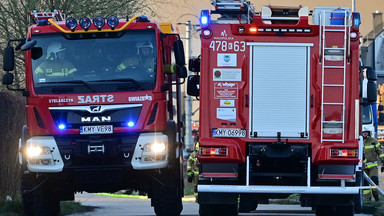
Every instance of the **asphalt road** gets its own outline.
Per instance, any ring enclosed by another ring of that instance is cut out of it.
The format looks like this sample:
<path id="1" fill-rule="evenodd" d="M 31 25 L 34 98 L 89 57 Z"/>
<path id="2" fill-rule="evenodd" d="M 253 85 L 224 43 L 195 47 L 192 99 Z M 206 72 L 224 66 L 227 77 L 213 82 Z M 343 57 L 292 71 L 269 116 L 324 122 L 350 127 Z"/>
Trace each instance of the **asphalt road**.
<path id="1" fill-rule="evenodd" d="M 154 211 L 150 204 L 150 199 L 117 198 L 115 197 L 105 196 L 87 193 L 77 194 L 75 200 L 81 203 L 82 205 L 98 207 L 92 212 L 70 215 L 73 216 L 155 216 Z M 242 216 L 275 216 L 279 215 L 292 216 L 312 216 L 316 215 L 311 210 L 311 208 L 304 208 L 297 205 L 279 205 L 272 204 L 268 205 L 259 205 L 257 211 L 245 214 L 239 214 Z M 193 199 L 183 198 L 183 209 L 182 216 L 198 216 L 198 204 L 191 200 Z M 379 173 L 380 184 L 380 188 L 384 190 L 384 173 Z M 366 214 L 356 214 L 356 216 L 369 216 Z"/>
<path id="2" fill-rule="evenodd" d="M 99 208 L 92 212 L 74 214 L 70 216 L 155 216 L 153 209 L 150 205 L 150 199 L 119 198 L 99 195 L 86 193 L 82 194 L 76 194 L 76 200 L 87 206 L 95 206 Z M 269 205 L 259 205 L 257 211 L 250 213 L 243 213 L 238 215 L 245 216 L 279 216 L 283 215 L 288 216 L 314 216 L 315 214 L 311 210 L 311 208 L 304 208 L 297 205 L 281 205 L 271 204 Z M 198 204 L 193 201 L 183 201 L 183 209 L 182 216 L 198 216 Z M 366 214 L 356 214 L 362 216 L 369 216 Z"/>

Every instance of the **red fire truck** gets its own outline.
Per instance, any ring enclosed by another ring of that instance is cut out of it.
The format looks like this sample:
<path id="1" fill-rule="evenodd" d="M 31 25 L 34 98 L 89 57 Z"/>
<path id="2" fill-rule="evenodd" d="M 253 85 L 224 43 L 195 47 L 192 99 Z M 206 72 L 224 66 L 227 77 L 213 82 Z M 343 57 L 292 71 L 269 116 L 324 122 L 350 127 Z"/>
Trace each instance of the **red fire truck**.
<path id="1" fill-rule="evenodd" d="M 255 12 L 249 1 L 239 0 L 214 0 L 215 11 L 202 10 L 201 15 L 201 57 L 190 61 L 189 69 L 200 74 L 188 77 L 189 95 L 200 96 L 200 119 L 199 123 L 200 147 L 198 160 L 201 164 L 198 189 L 198 201 L 200 205 L 200 215 L 237 215 L 238 211 L 247 212 L 255 209 L 259 203 L 268 203 L 269 199 L 286 198 L 292 194 L 300 194 L 301 206 L 310 206 L 315 210 L 317 215 L 353 215 L 356 201 L 356 211 L 361 207 L 361 170 L 358 165 L 361 158 L 362 141 L 359 135 L 360 128 L 359 67 L 359 32 L 360 18 L 359 13 L 351 12 L 348 8 L 318 7 L 311 11 L 306 7 L 263 6 L 261 12 Z M 371 75 L 369 85 L 371 102 L 374 102 L 375 84 Z"/>
<path id="2" fill-rule="evenodd" d="M 180 108 L 180 83 L 186 76 L 185 60 L 183 48 L 179 35 L 171 33 L 171 25 L 160 25 L 144 16 L 122 19 L 112 16 L 107 18 L 97 17 L 92 20 L 86 17 L 79 20 L 73 18 L 63 19 L 59 11 L 51 12 L 34 12 L 30 14 L 36 24 L 30 26 L 26 39 L 9 40 L 8 45 L 5 50 L 3 83 L 11 90 L 21 90 L 26 98 L 27 125 L 23 129 L 23 136 L 20 141 L 19 154 L 23 172 L 22 179 L 22 195 L 25 215 L 60 215 L 60 200 L 74 200 L 74 192 L 113 192 L 124 189 L 132 189 L 148 193 L 156 214 L 161 216 L 180 215 L 182 209 L 183 183 Z M 15 49 L 24 51 L 26 89 L 16 89 L 12 87 Z"/>

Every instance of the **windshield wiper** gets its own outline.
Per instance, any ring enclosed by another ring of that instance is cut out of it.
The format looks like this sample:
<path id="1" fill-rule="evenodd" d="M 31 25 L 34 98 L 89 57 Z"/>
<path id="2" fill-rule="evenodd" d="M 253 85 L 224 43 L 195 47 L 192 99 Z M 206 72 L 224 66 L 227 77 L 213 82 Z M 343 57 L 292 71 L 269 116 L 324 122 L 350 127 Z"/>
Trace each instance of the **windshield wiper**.
<path id="1" fill-rule="evenodd" d="M 38 83 L 41 84 L 60 84 L 64 83 L 71 84 L 82 84 L 92 91 L 93 92 L 95 92 L 95 90 L 90 86 L 88 82 L 81 80 L 68 80 L 70 81 L 50 82 Z"/>
<path id="2" fill-rule="evenodd" d="M 119 79 L 116 79 L 106 80 L 92 81 L 95 82 L 129 82 L 135 84 L 135 86 L 142 90 L 146 90 L 134 79 L 130 78 L 123 78 Z"/>
<path id="3" fill-rule="evenodd" d="M 66 83 L 73 84 L 71 83 L 76 84 L 82 84 L 86 87 L 93 92 L 95 92 L 95 89 L 92 88 L 89 84 L 89 83 L 83 80 L 66 80 L 68 81 L 54 82 L 48 82 L 38 83 L 41 84 L 55 84 Z"/>

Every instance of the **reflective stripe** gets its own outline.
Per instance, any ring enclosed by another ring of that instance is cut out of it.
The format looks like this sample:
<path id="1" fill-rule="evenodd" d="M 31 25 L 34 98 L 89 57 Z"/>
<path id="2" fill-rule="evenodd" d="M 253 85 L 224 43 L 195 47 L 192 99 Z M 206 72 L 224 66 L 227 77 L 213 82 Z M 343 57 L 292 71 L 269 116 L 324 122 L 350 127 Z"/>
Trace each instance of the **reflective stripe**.
<path id="1" fill-rule="evenodd" d="M 371 193 L 372 192 L 368 189 L 364 190 L 363 189 L 363 194 L 366 195 Z"/>
<path id="2" fill-rule="evenodd" d="M 366 168 L 371 168 L 379 165 L 377 163 L 373 163 L 375 164 L 366 165 Z"/>
<path id="3" fill-rule="evenodd" d="M 375 146 L 376 148 L 380 146 L 380 143 L 377 143 Z"/>
<path id="4" fill-rule="evenodd" d="M 366 163 L 367 161 L 367 159 L 365 159 L 364 158 L 363 163 Z"/>
<path id="5" fill-rule="evenodd" d="M 384 153 L 379 156 L 380 158 L 383 157 L 384 157 Z"/>
<path id="6" fill-rule="evenodd" d="M 194 171 L 193 173 L 198 175 L 199 173 L 199 171 Z"/>
<path id="7" fill-rule="evenodd" d="M 365 148 L 363 149 L 372 149 L 376 146 L 372 145 L 368 145 L 363 147 Z"/>

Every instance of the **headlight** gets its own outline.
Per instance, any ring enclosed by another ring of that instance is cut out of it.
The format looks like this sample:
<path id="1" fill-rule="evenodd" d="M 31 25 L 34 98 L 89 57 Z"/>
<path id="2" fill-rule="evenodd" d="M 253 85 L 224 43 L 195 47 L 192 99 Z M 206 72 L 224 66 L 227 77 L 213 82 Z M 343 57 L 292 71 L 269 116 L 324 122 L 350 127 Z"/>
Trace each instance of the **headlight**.
<path id="1" fill-rule="evenodd" d="M 51 152 L 49 147 L 43 146 L 31 146 L 27 148 L 27 156 L 31 158 L 36 157 L 42 155 L 49 155 Z"/>
<path id="2" fill-rule="evenodd" d="M 144 147 L 144 152 L 146 152 L 161 153 L 165 152 L 166 148 L 166 144 L 162 143 L 158 143 L 154 142 L 156 143 L 146 144 Z"/>

